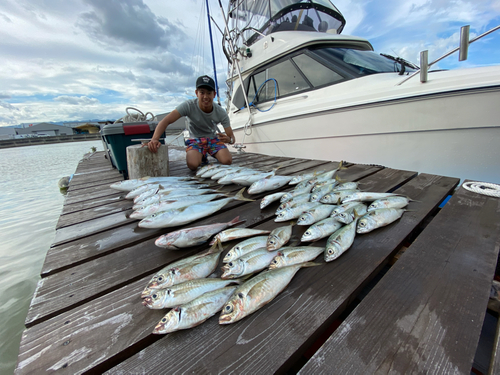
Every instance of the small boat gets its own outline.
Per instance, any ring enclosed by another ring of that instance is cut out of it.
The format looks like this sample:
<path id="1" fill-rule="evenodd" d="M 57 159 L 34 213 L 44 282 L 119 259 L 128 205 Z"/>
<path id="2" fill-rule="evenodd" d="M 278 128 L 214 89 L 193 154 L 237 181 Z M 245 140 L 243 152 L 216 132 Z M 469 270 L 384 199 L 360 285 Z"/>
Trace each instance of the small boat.
<path id="1" fill-rule="evenodd" d="M 500 183 L 500 149 L 497 145 L 500 133 L 500 66 L 477 67 L 452 70 L 430 70 L 425 50 L 421 55 L 420 67 L 401 58 L 376 53 L 368 40 L 340 34 L 346 22 L 339 10 L 328 0 L 231 0 L 227 14 L 223 49 L 229 62 L 228 81 L 229 95 L 227 110 L 238 142 L 237 148 L 262 154 L 326 160 L 345 160 L 356 163 L 379 164 L 389 167 Z M 465 56 L 470 43 L 500 27 L 499 26 L 469 42 L 467 28 L 463 28 L 460 55 Z"/>

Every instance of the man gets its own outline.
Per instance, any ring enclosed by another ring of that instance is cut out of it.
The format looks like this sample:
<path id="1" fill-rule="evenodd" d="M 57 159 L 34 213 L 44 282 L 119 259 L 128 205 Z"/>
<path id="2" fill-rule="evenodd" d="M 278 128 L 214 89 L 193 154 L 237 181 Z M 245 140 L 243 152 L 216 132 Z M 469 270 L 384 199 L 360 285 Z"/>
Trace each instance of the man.
<path id="1" fill-rule="evenodd" d="M 212 104 L 216 94 L 214 80 L 207 76 L 200 76 L 196 82 L 196 99 L 188 100 L 181 104 L 160 121 L 156 128 L 152 138 L 148 145 L 149 151 L 156 153 L 160 145 L 159 139 L 169 125 L 176 121 L 183 116 L 187 116 L 187 128 L 189 132 L 189 139 L 185 141 L 186 147 L 186 161 L 189 168 L 194 171 L 201 165 L 202 161 L 206 160 L 208 154 L 216 158 L 220 163 L 228 165 L 232 163 L 232 156 L 224 143 L 234 144 L 235 140 L 233 132 L 230 126 L 230 122 L 226 112 L 220 106 Z M 220 133 L 217 127 L 218 122 L 224 127 L 225 133 Z"/>

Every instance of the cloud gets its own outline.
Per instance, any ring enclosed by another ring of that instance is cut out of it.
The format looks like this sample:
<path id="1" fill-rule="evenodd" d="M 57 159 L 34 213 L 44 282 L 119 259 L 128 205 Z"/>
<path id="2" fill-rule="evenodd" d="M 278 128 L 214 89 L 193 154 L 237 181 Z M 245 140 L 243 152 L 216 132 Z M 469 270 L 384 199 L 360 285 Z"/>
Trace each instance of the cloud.
<path id="1" fill-rule="evenodd" d="M 192 76 L 194 72 L 191 66 L 184 64 L 180 59 L 173 55 L 168 53 L 156 56 L 138 59 L 137 67 L 143 69 L 149 69 L 157 71 L 163 73 L 179 73 L 179 74 Z"/>
<path id="2" fill-rule="evenodd" d="M 11 111 L 19 111 L 19 109 L 8 103 L 7 103 L 0 101 L 0 107 L 3 108 L 4 108 Z"/>
<path id="3" fill-rule="evenodd" d="M 144 4 L 142 0 L 85 0 L 85 3 L 91 6 L 93 10 L 81 14 L 77 22 L 77 27 L 85 32 L 90 39 L 99 44 L 114 50 L 128 49 L 132 47 L 141 50 L 167 49 L 173 39 L 183 37 L 184 33 L 177 27 L 173 25 L 166 19 L 160 19 L 153 14 L 148 6 Z"/>
<path id="4" fill-rule="evenodd" d="M 84 96 L 77 97 L 69 96 L 59 96 L 53 99 L 56 101 L 72 105 L 94 105 L 99 103 L 99 100 L 95 99 L 96 98 L 91 98 Z"/>

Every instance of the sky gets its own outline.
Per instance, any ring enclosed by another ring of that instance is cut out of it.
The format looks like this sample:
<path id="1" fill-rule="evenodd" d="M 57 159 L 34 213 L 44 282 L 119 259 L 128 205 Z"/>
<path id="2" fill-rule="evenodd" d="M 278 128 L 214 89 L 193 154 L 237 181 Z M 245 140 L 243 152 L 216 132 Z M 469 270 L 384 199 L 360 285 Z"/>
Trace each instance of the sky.
<path id="1" fill-rule="evenodd" d="M 126 107 L 133 107 L 153 115 L 169 112 L 186 99 L 194 98 L 194 83 L 198 75 L 214 74 L 204 0 L 1 0 L 0 5 L 0 126 L 63 121 L 78 121 L 115 119 L 125 116 Z M 340 0 L 332 1 L 348 21 L 342 33 L 367 38 L 376 51 L 402 57 L 418 64 L 420 50 L 429 50 L 429 62 L 458 46 L 460 26 L 470 25 L 471 39 L 500 24 L 500 0 Z M 468 61 L 459 63 L 457 54 L 439 62 L 438 68 L 447 69 L 500 64 L 500 30 L 470 45 Z M 224 89 L 228 63 L 221 50 L 221 35 L 212 22 L 217 76 L 220 88 Z M 209 0 L 210 13 L 219 27 L 225 27 L 218 1 Z M 226 11 L 227 0 L 222 3 Z"/>

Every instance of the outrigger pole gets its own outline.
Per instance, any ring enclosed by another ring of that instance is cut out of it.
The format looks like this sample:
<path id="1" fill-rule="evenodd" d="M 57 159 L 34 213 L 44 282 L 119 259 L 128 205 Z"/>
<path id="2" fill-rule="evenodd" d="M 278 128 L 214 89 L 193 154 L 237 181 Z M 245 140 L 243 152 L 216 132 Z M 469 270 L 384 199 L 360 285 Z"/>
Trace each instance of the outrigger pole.
<path id="1" fill-rule="evenodd" d="M 216 68 L 215 60 L 213 43 L 211 25 L 211 18 L 209 8 L 208 0 L 206 0 L 207 13 L 208 21 L 209 32 L 211 45 L 212 58 L 214 73 L 214 79 L 216 87 L 216 92 L 217 96 L 218 104 L 221 105 L 219 91 L 218 83 L 217 79 Z"/>

